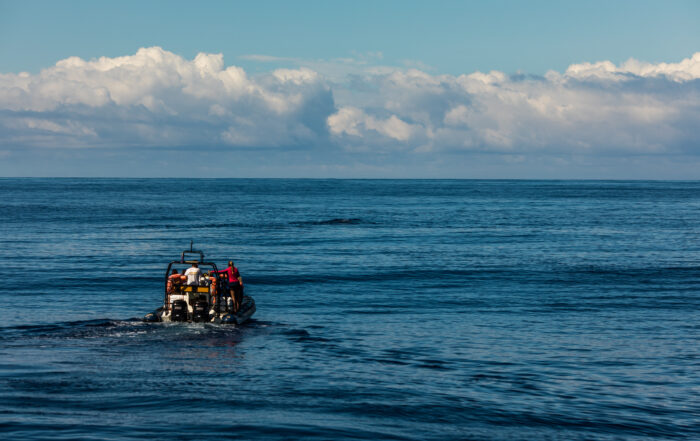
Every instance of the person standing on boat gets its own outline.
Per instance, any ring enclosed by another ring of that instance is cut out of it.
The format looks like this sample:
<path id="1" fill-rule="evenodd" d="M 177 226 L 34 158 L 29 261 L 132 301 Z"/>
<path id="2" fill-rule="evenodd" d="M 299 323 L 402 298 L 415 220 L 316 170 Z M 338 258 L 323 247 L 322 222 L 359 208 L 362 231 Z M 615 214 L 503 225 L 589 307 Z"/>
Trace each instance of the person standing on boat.
<path id="1" fill-rule="evenodd" d="M 234 312 L 239 312 L 243 294 L 243 285 L 242 278 L 238 270 L 235 266 L 233 261 L 228 261 L 228 267 L 224 270 L 216 271 L 220 274 L 226 274 L 228 277 L 228 283 L 233 304 Z"/>
<path id="2" fill-rule="evenodd" d="M 187 285 L 199 285 L 199 279 L 201 275 L 201 271 L 198 267 L 198 263 L 193 263 L 192 266 L 185 271 L 184 275 L 187 276 Z"/>

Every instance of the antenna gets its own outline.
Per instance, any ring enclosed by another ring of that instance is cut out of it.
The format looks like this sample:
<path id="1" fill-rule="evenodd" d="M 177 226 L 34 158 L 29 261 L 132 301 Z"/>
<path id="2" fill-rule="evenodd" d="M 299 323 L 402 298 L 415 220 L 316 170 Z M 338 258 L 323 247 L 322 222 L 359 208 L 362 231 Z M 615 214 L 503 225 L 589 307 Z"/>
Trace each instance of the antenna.
<path id="1" fill-rule="evenodd" d="M 184 250 L 181 255 L 181 263 L 185 263 L 185 255 L 189 253 L 190 254 L 199 254 L 200 257 L 199 262 L 203 262 L 204 260 L 204 255 L 202 251 L 196 250 L 193 249 L 193 240 L 191 240 L 190 243 L 190 250 Z"/>

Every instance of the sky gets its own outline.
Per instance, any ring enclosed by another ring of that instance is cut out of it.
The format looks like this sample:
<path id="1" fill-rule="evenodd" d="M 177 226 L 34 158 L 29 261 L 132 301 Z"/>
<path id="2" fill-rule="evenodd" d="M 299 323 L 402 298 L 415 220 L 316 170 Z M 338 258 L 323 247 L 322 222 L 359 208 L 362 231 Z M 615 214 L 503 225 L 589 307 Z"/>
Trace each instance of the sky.
<path id="1" fill-rule="evenodd" d="M 598 1 L 576 2 L 534 1 L 335 1 L 180 2 L 0 1 L 0 176 L 419 178 L 576 179 L 700 179 L 700 1 Z"/>

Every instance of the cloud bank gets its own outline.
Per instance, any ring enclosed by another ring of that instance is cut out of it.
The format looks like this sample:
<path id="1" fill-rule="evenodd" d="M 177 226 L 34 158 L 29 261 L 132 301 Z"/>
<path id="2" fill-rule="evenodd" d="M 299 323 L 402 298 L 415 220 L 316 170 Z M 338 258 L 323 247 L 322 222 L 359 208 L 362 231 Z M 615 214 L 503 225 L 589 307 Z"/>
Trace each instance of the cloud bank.
<path id="1" fill-rule="evenodd" d="M 648 63 L 632 60 L 616 65 L 608 61 L 572 65 L 563 73 L 552 71 L 543 76 L 478 72 L 456 76 L 431 74 L 422 70 L 370 65 L 344 60 L 340 63 L 277 70 L 253 76 L 236 66 L 225 67 L 222 54 L 199 54 L 191 61 L 157 47 L 140 49 L 135 55 L 89 60 L 71 57 L 37 73 L 0 73 L 0 148 L 183 147 L 227 149 L 252 148 L 336 149 L 348 152 L 400 152 L 418 155 L 477 152 L 510 155 L 546 154 L 603 155 L 700 155 L 697 128 L 700 124 L 700 52 L 677 63 Z"/>
<path id="2" fill-rule="evenodd" d="M 135 55 L 86 61 L 76 57 L 66 59 L 34 76 L 26 73 L 0 75 L 0 126 L 5 134 L 3 144 L 55 147 L 130 146 L 230 146 L 261 147 L 312 144 L 327 137 L 326 118 L 334 109 L 331 91 L 316 73 L 307 69 L 281 69 L 252 79 L 240 68 L 233 66 L 225 68 L 222 55 L 200 53 L 191 61 L 157 47 L 139 49 Z"/>
<path id="3" fill-rule="evenodd" d="M 349 143 L 365 143 L 367 138 L 421 151 L 452 150 L 504 152 L 563 152 L 583 154 L 592 152 L 653 154 L 662 152 L 689 151 L 700 154 L 700 146 L 695 132 L 700 120 L 700 52 L 677 64 L 648 64 L 631 60 L 619 66 L 607 62 L 571 65 L 565 73 L 549 72 L 543 77 L 520 75 L 507 75 L 501 72 L 477 73 L 457 76 L 428 74 L 417 70 L 397 71 L 388 75 L 366 78 L 376 92 L 371 105 L 342 107 L 328 119 L 331 133 Z"/>

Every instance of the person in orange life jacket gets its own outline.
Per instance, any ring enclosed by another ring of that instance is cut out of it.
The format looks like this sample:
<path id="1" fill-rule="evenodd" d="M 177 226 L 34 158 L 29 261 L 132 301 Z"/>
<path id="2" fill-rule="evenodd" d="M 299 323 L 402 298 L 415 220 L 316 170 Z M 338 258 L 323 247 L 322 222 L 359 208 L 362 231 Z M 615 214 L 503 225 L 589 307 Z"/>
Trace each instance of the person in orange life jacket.
<path id="1" fill-rule="evenodd" d="M 180 285 L 181 283 L 181 276 L 176 269 L 172 269 L 172 274 L 168 277 L 167 282 L 167 292 L 171 294 L 175 285 Z"/>
<path id="2" fill-rule="evenodd" d="M 241 303 L 243 294 L 243 285 L 242 278 L 238 270 L 234 265 L 233 261 L 228 261 L 228 267 L 224 270 L 216 271 L 220 274 L 226 274 L 228 277 L 228 282 L 230 293 L 233 303 L 234 312 L 238 312 L 240 308 Z"/>
<path id="3" fill-rule="evenodd" d="M 214 275 L 212 270 L 209 275 L 210 287 L 210 298 L 213 305 L 217 302 L 218 291 L 217 286 L 217 278 L 215 274 Z"/>

